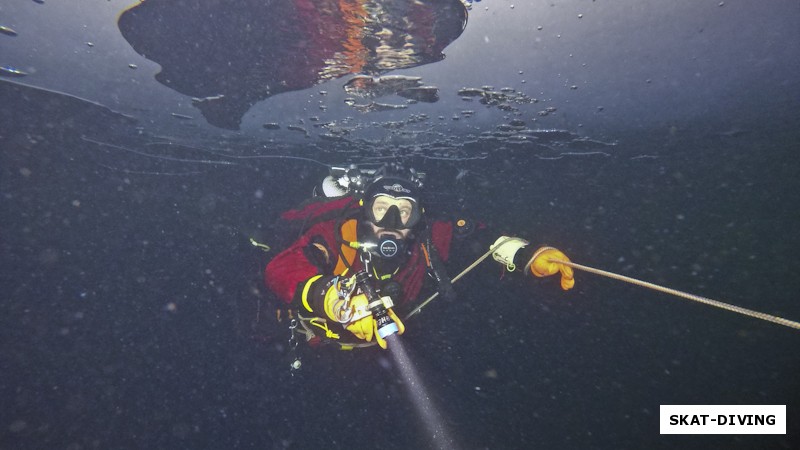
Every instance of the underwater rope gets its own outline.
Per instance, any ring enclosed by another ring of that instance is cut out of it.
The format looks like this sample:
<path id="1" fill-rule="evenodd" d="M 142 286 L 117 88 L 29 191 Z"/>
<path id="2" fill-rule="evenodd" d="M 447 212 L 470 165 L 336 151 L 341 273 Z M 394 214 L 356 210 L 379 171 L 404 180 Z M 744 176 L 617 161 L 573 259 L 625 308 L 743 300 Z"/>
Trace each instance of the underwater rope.
<path id="1" fill-rule="evenodd" d="M 795 329 L 800 330 L 800 322 L 794 321 L 780 317 L 700 296 L 614 273 L 570 262 L 554 259 L 547 259 L 553 263 L 562 264 L 577 269 L 658 291 L 693 301 L 777 324 Z M 515 238 L 509 237 L 491 248 L 458 274 L 452 278 L 451 282 L 454 283 L 470 272 L 499 248 Z M 439 292 L 435 292 L 405 316 L 404 321 L 420 312 L 429 303 L 439 296 Z M 355 344 L 351 347 L 367 347 L 375 345 L 375 342 Z"/>
<path id="2" fill-rule="evenodd" d="M 793 321 L 788 319 L 753 310 L 689 293 L 606 271 L 571 262 L 553 259 L 547 259 L 553 263 L 562 264 L 577 269 L 658 291 L 693 301 L 777 324 L 795 329 L 800 330 L 800 322 Z M 514 238 L 507 238 L 491 248 L 484 254 L 458 274 L 452 278 L 451 282 L 455 283 L 503 245 Z M 406 315 L 405 320 L 420 312 L 422 308 L 440 295 L 436 292 Z"/>
<path id="3" fill-rule="evenodd" d="M 493 246 L 485 253 L 468 266 L 458 274 L 451 279 L 451 283 L 454 283 L 472 270 L 490 255 L 503 245 L 515 238 L 509 237 Z M 422 308 L 439 296 L 439 292 L 435 292 L 423 302 L 407 314 L 404 319 L 405 320 L 422 311 Z"/>
<path id="4" fill-rule="evenodd" d="M 603 276 L 662 292 L 693 301 L 726 310 L 747 316 L 771 322 L 788 327 L 800 330 L 800 322 L 795 321 L 719 301 L 655 284 L 606 271 L 566 261 L 552 259 L 548 259 L 548 261 Z"/>

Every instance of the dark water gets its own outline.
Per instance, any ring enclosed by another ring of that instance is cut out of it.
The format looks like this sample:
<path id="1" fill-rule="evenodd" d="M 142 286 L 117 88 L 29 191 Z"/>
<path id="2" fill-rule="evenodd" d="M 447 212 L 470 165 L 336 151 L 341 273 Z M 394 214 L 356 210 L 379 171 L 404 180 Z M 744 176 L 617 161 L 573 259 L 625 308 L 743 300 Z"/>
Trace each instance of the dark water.
<path id="1" fill-rule="evenodd" d="M 378 350 L 303 352 L 304 369 L 290 376 L 286 327 L 271 325 L 272 310 L 264 306 L 262 323 L 253 329 L 251 311 L 266 298 L 260 273 L 268 256 L 248 245 L 249 235 L 270 242 L 277 214 L 303 198 L 324 169 L 297 161 L 266 161 L 247 167 L 206 167 L 163 160 L 162 175 L 124 172 L 148 157 L 124 152 L 110 153 L 81 139 L 86 133 L 106 139 L 128 135 L 128 144 L 140 149 L 128 123 L 73 100 L 2 84 L 0 96 L 17 107 L 12 115 L 5 109 L 2 161 L 2 273 L 5 297 L 0 328 L 2 339 L 2 444 L 3 448 L 424 448 L 430 444 L 389 358 Z M 500 278 L 499 268 L 487 262 L 458 285 L 458 302 L 433 304 L 409 324 L 403 340 L 456 439 L 465 448 L 790 448 L 797 431 L 798 377 L 797 332 L 580 273 L 575 290 L 563 294 L 551 280 Z M 702 132 L 660 140 L 668 146 L 653 153 L 646 134 L 625 137 L 613 157 L 518 162 L 526 155 L 507 153 L 475 167 L 460 181 L 431 181 L 433 196 L 443 210 L 458 210 L 458 197 L 498 233 L 518 233 L 536 242 L 557 246 L 579 261 L 775 314 L 797 319 L 798 268 L 796 128 L 787 124 L 731 137 Z M 658 405 L 681 404 L 788 404 L 789 436 L 659 436 Z M 429 166 L 443 180 L 455 180 L 451 166 Z M 631 158 L 648 150 L 659 158 Z M 168 175 L 198 169 L 203 175 Z"/>

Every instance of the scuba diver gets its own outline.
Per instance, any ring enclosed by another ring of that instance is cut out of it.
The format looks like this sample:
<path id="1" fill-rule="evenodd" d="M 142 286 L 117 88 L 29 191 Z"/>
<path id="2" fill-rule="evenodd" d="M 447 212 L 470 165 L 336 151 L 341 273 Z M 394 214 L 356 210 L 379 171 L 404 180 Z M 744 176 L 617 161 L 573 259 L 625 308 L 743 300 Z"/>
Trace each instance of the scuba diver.
<path id="1" fill-rule="evenodd" d="M 428 281 L 434 283 L 439 294 L 445 298 L 453 296 L 451 281 L 442 264 L 448 259 L 454 238 L 470 224 L 464 221 L 427 220 L 422 195 L 424 174 L 395 164 L 388 164 L 376 170 L 361 170 L 357 166 L 334 168 L 315 191 L 318 197 L 304 207 L 284 214 L 284 218 L 303 221 L 305 227 L 299 239 L 273 258 L 265 268 L 265 284 L 296 316 L 311 344 L 332 339 L 345 349 L 372 345 L 373 337 L 382 348 L 387 349 L 386 336 L 403 333 L 406 327 L 397 312 L 418 303 Z M 531 248 L 522 238 L 501 236 L 489 249 L 495 259 L 512 271 L 518 266 L 538 277 L 561 274 L 561 287 L 566 291 L 574 286 L 573 272 L 570 267 L 549 260 L 569 261 L 563 253 L 552 247 Z"/>

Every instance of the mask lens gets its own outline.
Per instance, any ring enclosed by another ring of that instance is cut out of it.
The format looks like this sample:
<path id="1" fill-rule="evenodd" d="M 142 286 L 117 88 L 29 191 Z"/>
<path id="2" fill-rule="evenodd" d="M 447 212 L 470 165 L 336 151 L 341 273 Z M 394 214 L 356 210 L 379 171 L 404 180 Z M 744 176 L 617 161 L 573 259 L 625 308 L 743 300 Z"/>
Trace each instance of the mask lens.
<path id="1" fill-rule="evenodd" d="M 410 200 L 402 198 L 398 199 L 385 195 L 378 195 L 373 201 L 371 209 L 371 213 L 373 221 L 376 225 L 382 223 L 388 228 L 395 228 L 395 229 L 412 227 L 418 220 L 418 214 L 416 214 L 416 204 Z"/>

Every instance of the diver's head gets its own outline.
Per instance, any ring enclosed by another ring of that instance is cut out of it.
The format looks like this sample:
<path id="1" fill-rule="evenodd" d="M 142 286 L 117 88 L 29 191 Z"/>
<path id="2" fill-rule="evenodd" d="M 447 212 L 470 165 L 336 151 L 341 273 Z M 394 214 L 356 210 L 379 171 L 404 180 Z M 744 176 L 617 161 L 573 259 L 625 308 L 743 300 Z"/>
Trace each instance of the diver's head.
<path id="1" fill-rule="evenodd" d="M 422 184 L 416 172 L 390 165 L 392 170 L 383 170 L 376 172 L 376 178 L 366 187 L 361 202 L 363 215 L 359 229 L 359 240 L 372 245 L 370 252 L 375 256 L 385 259 L 394 259 L 405 255 L 408 241 L 414 238 L 413 231 L 422 226 L 423 211 L 420 200 L 420 189 Z"/>

